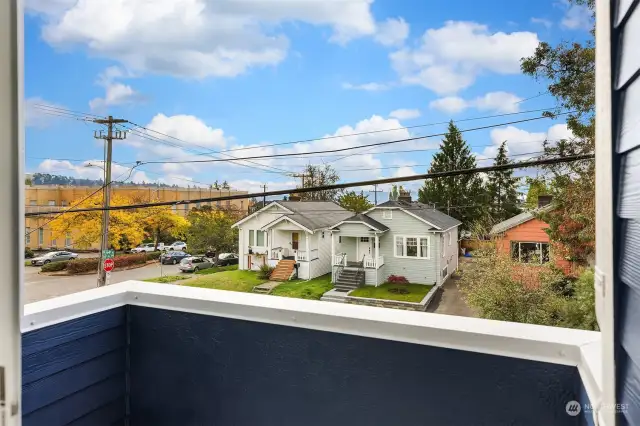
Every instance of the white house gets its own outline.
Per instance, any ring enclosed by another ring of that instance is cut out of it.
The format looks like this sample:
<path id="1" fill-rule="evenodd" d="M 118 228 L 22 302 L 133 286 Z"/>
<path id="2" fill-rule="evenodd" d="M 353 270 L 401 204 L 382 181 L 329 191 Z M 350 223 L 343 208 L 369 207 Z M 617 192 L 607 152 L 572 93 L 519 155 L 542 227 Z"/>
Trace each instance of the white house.
<path id="1" fill-rule="evenodd" d="M 258 211 L 234 224 L 239 230 L 239 270 L 257 270 L 264 264 L 278 267 L 271 277 L 285 280 L 290 277 L 295 264 L 298 268 L 297 277 L 304 279 L 311 279 L 331 272 L 331 236 L 327 229 L 331 226 L 353 215 L 333 202 L 315 201 L 277 201 L 269 204 Z"/>

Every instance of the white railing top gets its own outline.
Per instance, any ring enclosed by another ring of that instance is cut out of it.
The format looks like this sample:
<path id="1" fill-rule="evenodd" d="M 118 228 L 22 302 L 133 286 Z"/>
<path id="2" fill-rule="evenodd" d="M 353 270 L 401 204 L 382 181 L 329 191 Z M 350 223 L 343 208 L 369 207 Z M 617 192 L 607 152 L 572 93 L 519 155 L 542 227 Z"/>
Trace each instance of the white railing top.
<path id="1" fill-rule="evenodd" d="M 133 281 L 120 283 L 25 305 L 21 331 L 26 332 L 127 304 L 231 318 L 397 341 L 568 365 L 577 366 L 592 403 L 600 400 L 600 333 L 596 332 L 437 314 L 386 309 L 365 306 L 279 297 L 237 292 Z"/>

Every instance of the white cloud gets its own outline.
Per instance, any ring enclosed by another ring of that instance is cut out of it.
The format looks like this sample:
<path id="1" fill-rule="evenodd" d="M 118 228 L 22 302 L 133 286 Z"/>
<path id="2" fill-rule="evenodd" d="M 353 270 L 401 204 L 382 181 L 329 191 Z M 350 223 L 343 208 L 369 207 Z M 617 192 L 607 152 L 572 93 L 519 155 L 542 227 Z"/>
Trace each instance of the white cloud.
<path id="1" fill-rule="evenodd" d="M 375 37 L 376 41 L 385 46 L 398 46 L 403 44 L 409 34 L 409 24 L 402 18 L 390 18 L 378 25 L 378 31 Z"/>
<path id="2" fill-rule="evenodd" d="M 104 168 L 104 162 L 98 159 L 85 161 L 77 164 L 64 160 L 46 159 L 41 162 L 37 167 L 36 171 L 44 173 L 59 174 L 80 178 L 93 179 L 103 179 L 104 175 L 103 166 Z M 112 166 L 112 180 L 121 181 L 131 181 L 136 183 L 147 182 L 153 182 L 144 171 L 137 171 L 132 168 L 113 163 Z"/>
<path id="3" fill-rule="evenodd" d="M 113 106 L 137 103 L 142 100 L 142 96 L 129 85 L 114 81 L 119 78 L 131 76 L 120 68 L 111 66 L 107 68 L 104 72 L 99 75 L 97 83 L 105 88 L 105 98 L 95 98 L 90 101 L 89 105 L 92 110 L 103 110 L 108 107 Z"/>
<path id="4" fill-rule="evenodd" d="M 571 4 L 565 0 L 562 3 L 566 9 L 565 14 L 561 21 L 561 27 L 572 30 L 589 30 L 592 28 L 593 22 L 592 12 L 584 5 Z"/>
<path id="5" fill-rule="evenodd" d="M 552 21 L 549 20 L 544 18 L 540 18 L 532 17 L 531 20 L 532 23 L 542 25 L 547 28 L 551 28 L 553 25 Z"/>
<path id="6" fill-rule="evenodd" d="M 45 21 L 42 31 L 42 38 L 56 48 L 84 47 L 93 55 L 117 60 L 129 69 L 190 78 L 221 77 L 233 77 L 255 67 L 276 65 L 286 57 L 289 41 L 280 29 L 283 23 L 300 22 L 333 28 L 330 41 L 343 44 L 357 37 L 376 35 L 376 24 L 370 9 L 373 0 L 263 0 L 259 1 L 239 0 L 107 0 L 73 1 L 56 0 L 53 4 L 40 0 L 28 0 L 27 10 L 41 14 Z"/>
<path id="7" fill-rule="evenodd" d="M 45 128 L 51 125 L 67 113 L 60 110 L 65 108 L 62 106 L 45 100 L 39 97 L 33 97 L 25 99 L 24 104 L 25 123 L 27 127 Z"/>
<path id="8" fill-rule="evenodd" d="M 355 85 L 350 83 L 343 83 L 341 88 L 348 90 L 376 91 L 381 91 L 389 89 L 389 85 L 381 83 L 370 82 L 372 83 L 359 84 Z"/>
<path id="9" fill-rule="evenodd" d="M 180 147 L 192 148 L 197 145 L 196 149 L 202 150 L 205 149 L 224 148 L 227 144 L 227 140 L 222 129 L 214 128 L 209 126 L 200 119 L 192 115 L 179 115 L 167 116 L 161 113 L 154 116 L 150 122 L 145 127 L 153 132 L 146 132 L 151 136 L 165 140 L 170 144 L 174 144 Z M 153 143 L 152 149 L 156 150 L 158 146 L 151 141 L 144 141 L 144 143 Z M 170 136 L 163 136 L 162 134 Z"/>
<path id="10" fill-rule="evenodd" d="M 418 47 L 399 50 L 390 54 L 392 66 L 399 75 L 402 82 L 406 84 L 420 85 L 442 95 L 453 94 L 472 85 L 482 72 L 491 72 L 503 75 L 520 73 L 520 59 L 533 53 L 538 44 L 537 34 L 530 32 L 515 32 L 509 33 L 499 32 L 491 33 L 487 26 L 472 22 L 447 21 L 442 28 L 427 30 L 421 38 Z"/>
<path id="11" fill-rule="evenodd" d="M 395 118 L 401 120 L 405 120 L 414 119 L 420 117 L 421 115 L 420 111 L 416 109 L 399 109 L 392 111 L 389 115 L 390 117 Z"/>
<path id="12" fill-rule="evenodd" d="M 570 139 L 574 137 L 571 131 L 568 129 L 566 124 L 555 124 L 549 128 L 546 132 L 529 132 L 510 125 L 506 127 L 493 129 L 490 134 L 492 146 L 485 148 L 479 158 L 492 158 L 496 156 L 498 148 L 503 141 L 507 141 L 507 148 L 510 156 L 518 155 L 517 160 L 523 160 L 529 157 L 537 156 L 538 154 L 524 155 L 522 154 L 535 153 L 543 151 L 543 144 L 546 139 L 552 146 L 562 139 Z"/>
<path id="13" fill-rule="evenodd" d="M 475 108 L 480 111 L 494 111 L 500 113 L 511 113 L 518 112 L 522 99 L 516 95 L 508 92 L 499 91 L 497 92 L 489 92 L 484 95 L 471 100 L 466 100 L 460 97 L 452 96 L 441 98 L 433 101 L 429 103 L 430 108 L 451 114 L 455 114 L 469 108 Z"/>

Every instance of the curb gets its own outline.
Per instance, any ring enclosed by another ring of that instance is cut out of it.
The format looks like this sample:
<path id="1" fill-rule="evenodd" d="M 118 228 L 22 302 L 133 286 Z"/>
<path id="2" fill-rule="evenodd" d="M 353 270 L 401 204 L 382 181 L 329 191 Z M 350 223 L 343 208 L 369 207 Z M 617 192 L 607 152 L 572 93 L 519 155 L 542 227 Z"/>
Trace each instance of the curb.
<path id="1" fill-rule="evenodd" d="M 66 273 L 65 271 L 53 272 L 45 272 L 39 271 L 37 275 L 50 276 L 65 276 L 69 277 L 73 276 L 77 276 L 94 275 L 97 271 L 88 272 L 73 274 Z M 158 262 L 154 261 L 149 261 L 144 264 L 139 264 L 128 267 L 122 268 L 117 268 L 112 271 L 116 272 L 123 271 L 141 268 L 147 266 Z"/>

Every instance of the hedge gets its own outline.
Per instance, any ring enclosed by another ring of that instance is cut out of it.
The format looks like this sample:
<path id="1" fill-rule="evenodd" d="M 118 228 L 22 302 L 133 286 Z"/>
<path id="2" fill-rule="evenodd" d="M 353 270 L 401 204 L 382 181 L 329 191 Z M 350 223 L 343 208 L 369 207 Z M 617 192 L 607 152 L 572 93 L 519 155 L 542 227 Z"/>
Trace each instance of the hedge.
<path id="1" fill-rule="evenodd" d="M 148 260 L 155 260 L 159 259 L 163 252 L 159 251 L 153 251 L 155 252 L 150 252 L 146 253 L 146 256 Z"/>
<path id="2" fill-rule="evenodd" d="M 96 271 L 98 267 L 100 260 L 99 258 L 89 258 L 85 259 L 78 259 L 68 263 L 66 269 L 71 274 L 76 274 Z M 114 260 L 115 268 L 121 268 L 139 264 L 145 264 L 148 258 L 148 254 L 142 253 L 140 254 L 136 254 L 120 256 L 115 257 Z"/>
<path id="3" fill-rule="evenodd" d="M 41 267 L 41 271 L 44 272 L 54 272 L 61 271 L 66 269 L 69 262 L 70 261 L 60 261 L 58 262 L 54 262 L 46 264 Z"/>

